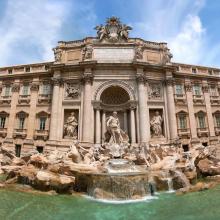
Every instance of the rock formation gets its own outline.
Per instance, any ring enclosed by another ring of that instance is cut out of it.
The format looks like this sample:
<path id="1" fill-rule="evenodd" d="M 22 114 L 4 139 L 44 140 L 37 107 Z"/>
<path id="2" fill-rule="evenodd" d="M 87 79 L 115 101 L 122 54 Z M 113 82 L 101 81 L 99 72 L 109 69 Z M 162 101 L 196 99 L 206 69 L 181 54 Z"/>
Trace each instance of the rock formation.
<path id="1" fill-rule="evenodd" d="M 67 152 L 54 151 L 50 153 L 41 154 L 35 151 L 28 154 L 23 155 L 19 158 L 15 156 L 13 152 L 2 147 L 0 149 L 0 174 L 7 174 L 6 183 L 18 183 L 27 184 L 37 189 L 45 191 L 54 190 L 59 193 L 71 193 L 75 190 L 82 191 L 89 187 L 88 182 L 91 178 L 91 174 L 99 175 L 99 179 L 107 175 L 108 171 L 106 165 L 113 157 L 109 149 L 105 145 L 88 149 L 83 147 L 75 142 Z M 158 145 L 152 146 L 146 149 L 142 147 L 135 147 L 127 145 L 124 151 L 122 157 L 124 161 L 127 161 L 137 167 L 143 175 L 143 171 L 146 173 L 148 182 L 149 192 L 153 193 L 154 189 L 159 190 L 178 190 L 178 193 L 183 193 L 187 191 L 193 191 L 207 189 L 215 184 L 204 185 L 200 184 L 194 185 L 198 177 L 209 178 L 212 176 L 212 181 L 219 182 L 214 180 L 220 173 L 220 160 L 215 155 L 214 146 L 204 147 L 200 145 L 194 147 L 188 152 L 183 152 L 178 146 L 162 146 Z M 111 198 L 117 197 L 117 195 L 103 189 L 98 188 L 94 188 L 92 194 L 100 198 L 100 192 L 107 195 L 111 194 Z M 122 174 L 120 181 L 126 182 Z"/>

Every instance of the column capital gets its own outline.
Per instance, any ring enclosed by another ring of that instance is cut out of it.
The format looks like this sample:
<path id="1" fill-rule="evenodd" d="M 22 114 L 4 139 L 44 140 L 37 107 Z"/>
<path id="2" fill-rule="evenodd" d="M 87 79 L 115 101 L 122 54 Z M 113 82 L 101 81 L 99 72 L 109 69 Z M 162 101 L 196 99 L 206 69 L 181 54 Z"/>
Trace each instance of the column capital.
<path id="1" fill-rule="evenodd" d="M 62 78 L 54 77 L 51 79 L 53 85 L 55 86 L 59 86 L 63 85 L 63 79 Z"/>
<path id="2" fill-rule="evenodd" d="M 133 110 L 137 108 L 137 101 L 129 101 L 129 107 L 132 111 Z"/>
<path id="3" fill-rule="evenodd" d="M 93 108 L 96 110 L 101 110 L 101 102 L 99 101 L 93 101 L 92 104 L 93 104 Z"/>
<path id="4" fill-rule="evenodd" d="M 204 93 L 208 93 L 209 92 L 209 88 L 208 84 L 203 84 L 202 86 L 202 90 Z"/>
<path id="5" fill-rule="evenodd" d="M 186 83 L 185 84 L 185 91 L 188 92 L 192 92 L 192 84 L 188 82 Z"/>
<path id="6" fill-rule="evenodd" d="M 20 90 L 20 84 L 16 83 L 17 84 L 13 84 L 12 87 L 12 92 L 19 92 Z"/>
<path id="7" fill-rule="evenodd" d="M 165 79 L 165 84 L 168 86 L 173 86 L 175 83 L 174 79 L 170 77 L 169 77 Z"/>
<path id="8" fill-rule="evenodd" d="M 138 73 L 136 76 L 137 82 L 140 83 L 145 83 L 146 82 L 146 78 L 144 74 L 142 74 Z"/>
<path id="9" fill-rule="evenodd" d="M 82 79 L 84 83 L 88 83 L 92 84 L 93 80 L 93 76 L 92 73 L 84 73 L 83 78 Z"/>
<path id="10" fill-rule="evenodd" d="M 39 84 L 35 82 L 32 82 L 30 85 L 30 90 L 33 91 L 38 91 L 39 89 Z"/>

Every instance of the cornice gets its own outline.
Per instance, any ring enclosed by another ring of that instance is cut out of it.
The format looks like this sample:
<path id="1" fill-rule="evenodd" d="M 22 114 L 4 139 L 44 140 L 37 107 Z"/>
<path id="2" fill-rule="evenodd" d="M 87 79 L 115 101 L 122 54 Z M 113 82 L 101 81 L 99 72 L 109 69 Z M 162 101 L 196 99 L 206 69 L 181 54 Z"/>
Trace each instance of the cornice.
<path id="1" fill-rule="evenodd" d="M 191 79 L 195 78 L 199 78 L 200 80 L 203 79 L 214 79 L 220 81 L 220 76 L 210 75 L 198 74 L 184 73 L 178 72 L 174 72 L 174 76 L 178 76 L 186 78 L 193 78 Z"/>

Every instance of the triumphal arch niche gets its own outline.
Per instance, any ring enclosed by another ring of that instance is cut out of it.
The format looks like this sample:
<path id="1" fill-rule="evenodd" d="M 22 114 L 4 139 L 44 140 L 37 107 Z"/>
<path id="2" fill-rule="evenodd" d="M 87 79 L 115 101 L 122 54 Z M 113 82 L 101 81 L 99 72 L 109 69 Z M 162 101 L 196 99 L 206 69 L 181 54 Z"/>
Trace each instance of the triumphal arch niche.
<path id="1" fill-rule="evenodd" d="M 129 38 L 129 32 L 133 28 L 121 23 L 119 19 L 115 17 L 108 18 L 105 25 L 100 25 L 95 28 L 97 31 L 97 37 L 90 37 L 80 41 L 62 42 L 55 49 L 54 78 L 62 79 L 65 97 L 62 103 L 63 113 L 63 124 L 59 127 L 63 128 L 63 132 L 62 137 L 63 141 L 72 140 L 77 140 L 85 145 L 124 144 L 138 145 L 161 142 L 166 143 L 170 143 L 177 138 L 175 111 L 173 96 L 172 80 L 174 68 L 170 63 L 171 55 L 165 43 L 148 42 L 138 38 Z"/>
<path id="2" fill-rule="evenodd" d="M 60 146 L 70 144 L 73 140 L 77 141 L 86 146 L 109 144 L 147 145 L 152 142 L 169 143 L 177 138 L 176 120 L 173 96 L 173 71 L 176 69 L 171 65 L 170 60 L 172 57 L 166 44 L 146 41 L 139 38 L 130 38 L 129 33 L 133 28 L 124 24 L 116 17 L 107 18 L 106 24 L 95 27 L 97 31 L 97 37 L 88 37 L 82 40 L 72 41 L 61 41 L 54 50 L 55 56 L 55 61 L 51 67 L 53 75 L 53 94 L 50 129 L 50 137 L 47 145 L 54 144 L 58 142 Z"/>
<path id="3" fill-rule="evenodd" d="M 112 116 L 118 119 L 119 123 L 117 127 L 120 129 L 121 140 L 114 140 L 114 142 L 127 142 L 136 143 L 137 138 L 137 134 L 136 132 L 137 128 L 136 121 L 136 113 L 137 103 L 134 91 L 132 87 L 128 84 L 122 81 L 116 80 L 109 80 L 100 85 L 95 94 L 95 99 L 93 102 L 94 109 L 96 113 L 95 116 L 96 129 L 95 130 L 96 139 L 96 143 L 106 143 L 112 142 L 112 138 L 115 139 L 112 135 L 113 132 L 110 127 L 110 122 Z M 99 115 L 101 115 L 101 125 L 100 122 Z"/>

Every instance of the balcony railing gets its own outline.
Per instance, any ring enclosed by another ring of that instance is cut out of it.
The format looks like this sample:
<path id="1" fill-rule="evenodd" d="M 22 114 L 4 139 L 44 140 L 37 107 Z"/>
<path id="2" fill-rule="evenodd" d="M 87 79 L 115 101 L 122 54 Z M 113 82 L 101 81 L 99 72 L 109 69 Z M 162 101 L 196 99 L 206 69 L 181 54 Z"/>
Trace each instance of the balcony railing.
<path id="1" fill-rule="evenodd" d="M 0 128 L 0 136 L 4 138 L 5 136 L 6 138 L 7 132 L 7 128 Z"/>
<path id="2" fill-rule="evenodd" d="M 10 104 L 11 102 L 11 96 L 10 95 L 8 96 L 1 96 L 0 100 L 0 104 Z"/>
<path id="3" fill-rule="evenodd" d="M 197 128 L 197 132 L 199 137 L 204 135 L 207 136 L 208 136 L 209 131 L 207 127 L 203 127 L 205 128 Z"/>
<path id="4" fill-rule="evenodd" d="M 202 94 L 198 95 L 195 95 L 194 93 L 193 98 L 194 99 L 204 99 Z"/>
<path id="5" fill-rule="evenodd" d="M 50 103 L 51 99 L 51 94 L 39 94 L 38 101 L 39 104 Z"/>
<path id="6" fill-rule="evenodd" d="M 49 131 L 47 130 L 35 130 L 34 138 L 35 140 L 38 139 L 42 139 L 46 141 L 49 137 Z"/>
<path id="7" fill-rule="evenodd" d="M 181 138 L 181 136 L 188 136 L 189 138 L 190 134 L 190 129 L 188 128 L 178 128 L 177 132 L 178 130 L 178 134 Z"/>
<path id="8" fill-rule="evenodd" d="M 220 134 L 220 127 L 215 127 L 215 132 L 216 136 L 219 136 Z"/>
<path id="9" fill-rule="evenodd" d="M 193 102 L 196 103 L 200 103 L 200 104 L 204 103 L 204 97 L 201 93 L 201 95 L 193 95 Z"/>
<path id="10" fill-rule="evenodd" d="M 15 138 L 16 137 L 26 138 L 27 134 L 27 129 L 14 129 L 13 137 Z"/>
<path id="11" fill-rule="evenodd" d="M 30 95 L 20 95 L 19 98 L 18 103 L 20 104 L 24 103 L 29 104 L 30 102 Z"/>

